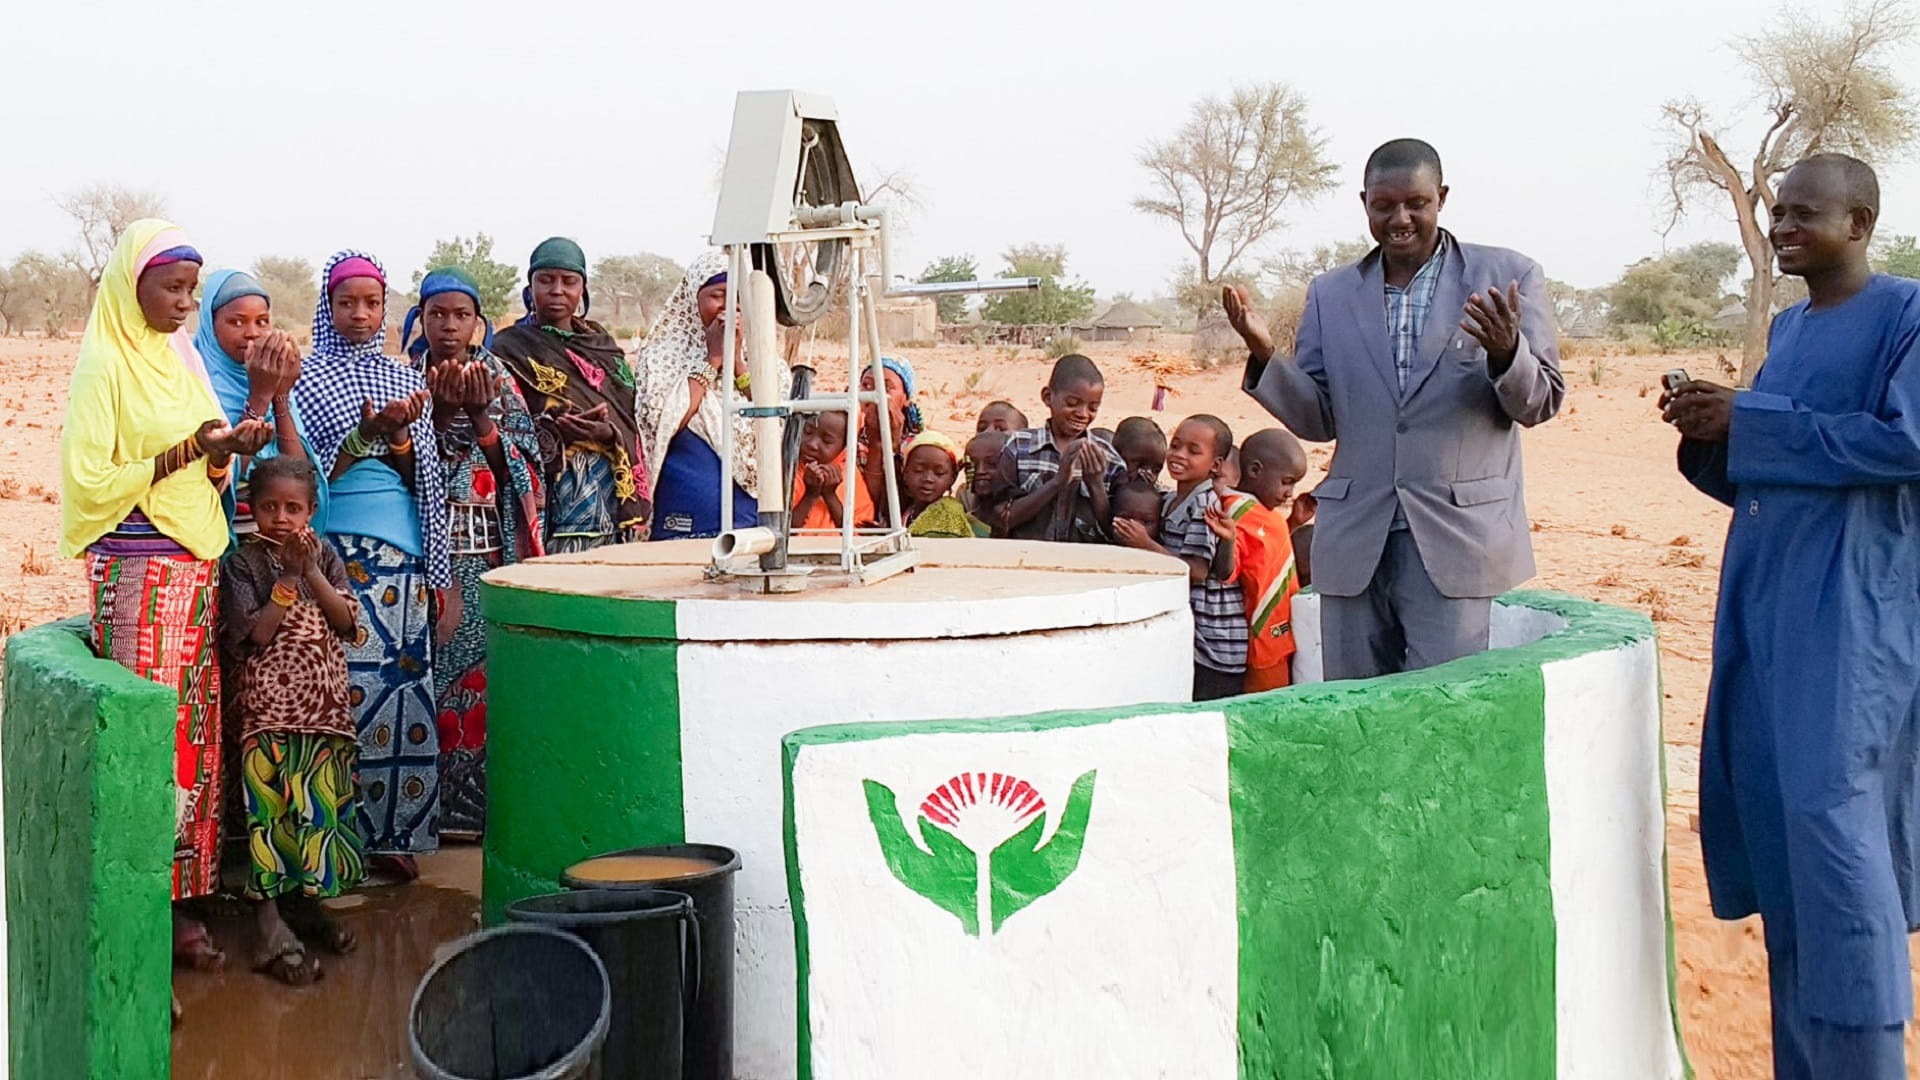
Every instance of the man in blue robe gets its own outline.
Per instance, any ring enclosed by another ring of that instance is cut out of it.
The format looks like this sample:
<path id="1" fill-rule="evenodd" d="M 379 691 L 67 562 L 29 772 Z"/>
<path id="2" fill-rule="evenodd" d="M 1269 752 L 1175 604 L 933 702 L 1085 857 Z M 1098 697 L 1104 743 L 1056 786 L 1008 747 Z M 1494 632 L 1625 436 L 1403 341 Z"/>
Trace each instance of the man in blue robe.
<path id="1" fill-rule="evenodd" d="M 1916 927 L 1915 797 L 1920 790 L 1915 715 L 1920 689 L 1920 282 L 1872 274 L 1866 257 L 1880 203 L 1877 181 L 1868 165 L 1843 155 L 1820 154 L 1795 165 L 1781 182 L 1769 237 L 1782 271 L 1805 279 L 1810 297 L 1774 319 L 1766 364 L 1749 391 L 1689 381 L 1662 397 L 1665 416 L 1681 432 L 1680 467 L 1697 488 L 1734 508 L 1722 573 L 1700 779 L 1700 827 L 1713 909 L 1724 920 L 1761 914 L 1769 958 L 1775 1076 L 1784 1080 L 1904 1079 L 1903 1027 L 1913 1008 L 1907 935 Z"/>

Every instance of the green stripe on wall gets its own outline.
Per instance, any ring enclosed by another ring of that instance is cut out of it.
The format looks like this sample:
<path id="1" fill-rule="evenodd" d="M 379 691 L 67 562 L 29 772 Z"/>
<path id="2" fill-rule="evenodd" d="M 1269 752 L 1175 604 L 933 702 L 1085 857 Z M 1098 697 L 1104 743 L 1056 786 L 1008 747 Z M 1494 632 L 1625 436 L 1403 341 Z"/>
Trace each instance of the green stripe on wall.
<path id="1" fill-rule="evenodd" d="M 1544 682 L 1538 666 L 1503 664 L 1469 677 L 1454 667 L 1443 681 L 1421 676 L 1250 697 L 1228 705 L 1229 766 L 1240 899 L 1239 1027 L 1244 1078 L 1552 1077 L 1555 1070 L 1554 933 L 1544 761 Z M 1445 723 L 1426 725 L 1428 711 L 1444 711 Z"/>
<path id="2" fill-rule="evenodd" d="M 633 847 L 685 842 L 676 642 L 634 638 L 584 636 L 498 625 L 495 608 L 489 607 L 488 827 L 485 838 L 483 905 L 488 923 L 497 922 L 508 902 L 559 889 L 562 871 L 583 858 Z M 514 590 L 493 590 L 490 598 Z"/>
<path id="3" fill-rule="evenodd" d="M 482 598 L 485 615 L 491 626 L 527 627 L 616 638 L 642 638 L 673 641 L 677 638 L 676 605 L 671 601 L 558 592 L 516 587 L 504 587 L 482 580 Z"/>

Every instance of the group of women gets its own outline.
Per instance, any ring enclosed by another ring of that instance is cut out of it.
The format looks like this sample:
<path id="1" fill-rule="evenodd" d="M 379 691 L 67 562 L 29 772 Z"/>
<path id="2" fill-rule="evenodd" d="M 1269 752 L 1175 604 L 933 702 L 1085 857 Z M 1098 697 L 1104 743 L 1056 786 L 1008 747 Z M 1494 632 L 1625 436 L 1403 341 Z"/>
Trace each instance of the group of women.
<path id="1" fill-rule="evenodd" d="M 744 362 L 723 373 L 724 261 L 711 252 L 693 262 L 631 367 L 619 343 L 591 318 L 587 259 L 577 243 L 558 237 L 540 244 L 529 259 L 524 318 L 495 335 L 472 277 L 454 266 L 428 272 L 405 322 L 399 358 L 386 354 L 388 276 L 377 257 L 348 249 L 326 260 L 307 355 L 273 324 L 272 297 L 252 275 L 226 269 L 200 277 L 204 260 L 175 225 L 148 219 L 126 229 L 103 276 L 81 345 L 62 443 L 62 555 L 86 558 L 96 651 L 176 691 L 174 900 L 181 902 L 216 890 L 223 814 L 232 815 L 235 744 L 222 738 L 218 595 L 221 557 L 254 530 L 248 475 L 273 456 L 305 458 L 318 474 L 310 528 L 342 558 L 360 624 L 344 645 L 357 757 L 351 827 L 369 870 L 408 880 L 442 834 L 476 836 L 485 826 L 486 671 L 478 583 L 485 571 L 522 558 L 647 539 L 714 535 L 720 526 L 720 447 L 731 448 L 735 521 L 752 524 L 758 483 L 751 425 L 737 417 L 726 440 L 718 380 L 746 381 Z M 888 409 L 871 411 L 866 436 L 890 422 L 896 448 L 917 428 L 910 366 L 888 361 Z M 221 961 L 202 924 L 175 908 L 175 954 L 202 965 Z M 312 798 L 297 767 L 277 780 L 286 799 Z"/>

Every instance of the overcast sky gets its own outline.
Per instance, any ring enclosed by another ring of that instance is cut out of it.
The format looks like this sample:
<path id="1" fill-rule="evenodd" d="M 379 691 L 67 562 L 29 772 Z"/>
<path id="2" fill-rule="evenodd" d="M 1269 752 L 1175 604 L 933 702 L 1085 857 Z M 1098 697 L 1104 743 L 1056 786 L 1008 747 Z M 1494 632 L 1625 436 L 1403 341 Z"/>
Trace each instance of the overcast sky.
<path id="1" fill-rule="evenodd" d="M 1146 4 L 1039 1 L 896 5 L 489 2 L 343 5 L 36 1 L 7 5 L 0 99 L 0 256 L 70 247 L 71 226 L 51 200 L 62 191 L 100 181 L 157 189 L 213 265 L 245 265 L 261 254 L 302 255 L 317 264 L 341 246 L 376 251 L 403 284 L 439 237 L 488 231 L 503 259 L 522 266 L 532 244 L 555 232 L 578 238 L 590 257 L 649 249 L 685 261 L 705 245 L 735 91 L 795 86 L 835 98 L 849 152 L 861 171 L 905 170 L 926 203 L 899 251 L 909 272 L 946 253 L 974 253 L 990 275 L 1010 243 L 1064 243 L 1072 271 L 1107 293 L 1158 293 L 1189 253 L 1171 225 L 1130 209 L 1147 180 L 1135 160 L 1142 144 L 1176 129 L 1194 98 L 1249 80 L 1285 80 L 1305 95 L 1341 169 L 1339 191 L 1297 211 L 1272 246 L 1300 248 L 1363 235 L 1358 170 L 1370 148 L 1391 137 L 1418 135 L 1441 149 L 1453 195 L 1442 222 L 1466 239 L 1521 248 L 1563 281 L 1597 286 L 1661 245 L 1659 103 L 1691 92 L 1731 117 L 1755 113 L 1726 36 L 1752 24 L 1749 5 L 1731 0 L 1627 0 L 1575 5 L 1528 3 Z M 1920 232 L 1920 168 L 1907 161 L 1883 168 L 1884 232 Z M 1723 195 L 1663 242 L 1736 238 Z M 1726 140 L 1737 161 L 1752 156 L 1754 125 L 1739 123 Z"/>

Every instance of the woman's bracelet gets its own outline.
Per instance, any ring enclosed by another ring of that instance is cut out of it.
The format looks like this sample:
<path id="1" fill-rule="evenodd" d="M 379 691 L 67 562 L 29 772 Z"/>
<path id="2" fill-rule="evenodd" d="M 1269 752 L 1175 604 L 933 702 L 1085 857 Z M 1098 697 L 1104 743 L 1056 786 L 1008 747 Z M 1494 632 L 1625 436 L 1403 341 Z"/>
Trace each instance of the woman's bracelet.
<path id="1" fill-rule="evenodd" d="M 484 435 L 477 436 L 475 442 L 477 446 L 486 449 L 499 445 L 501 438 L 499 426 L 495 425 Z"/>
<path id="2" fill-rule="evenodd" d="M 748 393 L 750 389 L 750 381 L 748 373 L 741 373 L 734 379 L 734 386 L 736 391 L 743 394 Z"/>
<path id="3" fill-rule="evenodd" d="M 182 469 L 206 455 L 206 450 L 200 445 L 197 432 L 162 452 L 158 460 L 158 473 L 162 476 L 169 475 Z"/>
<path id="4" fill-rule="evenodd" d="M 388 453 L 395 455 L 403 455 L 409 453 L 413 448 L 413 439 L 409 433 L 402 441 L 396 442 L 389 440 L 388 445 Z"/>
<path id="5" fill-rule="evenodd" d="M 298 601 L 298 593 L 296 589 L 281 582 L 276 582 L 271 592 L 270 597 L 271 602 L 282 608 L 290 608 Z"/>
<path id="6" fill-rule="evenodd" d="M 343 452 L 353 457 L 363 458 L 373 456 L 374 451 L 371 444 L 356 425 L 348 434 L 342 446 Z"/>
<path id="7" fill-rule="evenodd" d="M 210 463 L 207 469 L 208 478 L 216 482 L 227 478 L 230 472 L 231 464 L 231 458 L 227 464 L 216 466 Z"/>

